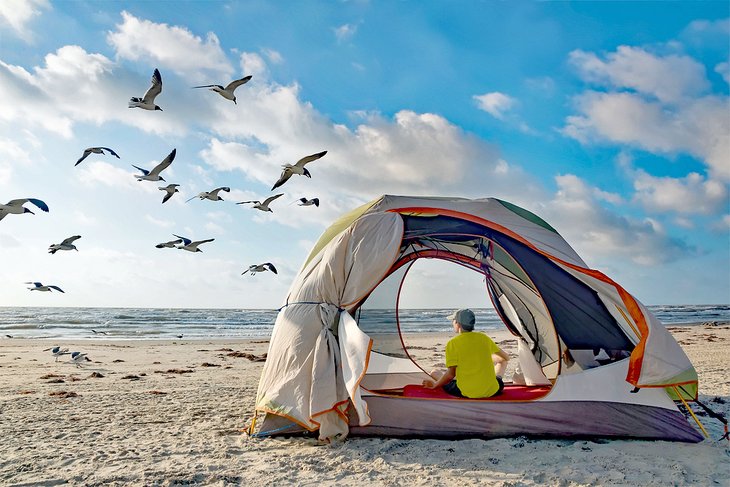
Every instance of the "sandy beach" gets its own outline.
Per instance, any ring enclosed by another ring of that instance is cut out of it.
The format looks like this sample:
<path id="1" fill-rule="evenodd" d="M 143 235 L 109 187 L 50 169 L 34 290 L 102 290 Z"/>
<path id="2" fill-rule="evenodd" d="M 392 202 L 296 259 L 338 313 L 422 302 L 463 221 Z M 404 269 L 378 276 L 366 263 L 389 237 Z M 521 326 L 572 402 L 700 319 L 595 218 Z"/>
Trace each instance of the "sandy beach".
<path id="1" fill-rule="evenodd" d="M 262 362 L 255 360 L 267 352 L 266 340 L 186 341 L 92 341 L 64 342 L 2 338 L 0 346 L 0 485 L 303 485 L 508 485 L 729 485 L 730 442 L 717 440 L 722 434 L 722 424 L 704 415 L 699 416 L 713 438 L 698 444 L 621 440 L 538 440 L 525 437 L 462 441 L 350 438 L 341 443 L 322 445 L 310 438 L 249 439 L 243 432 L 251 417 Z M 700 381 L 700 400 L 730 417 L 730 323 L 670 327 L 697 369 Z M 413 340 L 415 357 L 428 367 L 440 364 L 447 335 L 424 334 Z M 64 356 L 56 362 L 47 348 L 57 344 L 89 354 L 79 368 Z M 508 352 L 515 353 L 514 343 L 506 331 L 491 336 Z"/>

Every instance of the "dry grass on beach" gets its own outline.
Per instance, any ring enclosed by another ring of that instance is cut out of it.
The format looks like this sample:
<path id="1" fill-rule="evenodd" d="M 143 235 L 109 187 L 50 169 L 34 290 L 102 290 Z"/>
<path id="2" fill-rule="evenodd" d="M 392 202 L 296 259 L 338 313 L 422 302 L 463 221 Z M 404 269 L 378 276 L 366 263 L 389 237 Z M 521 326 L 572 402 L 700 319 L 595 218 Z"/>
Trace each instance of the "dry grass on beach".
<path id="1" fill-rule="evenodd" d="M 428 485 L 727 485 L 730 444 L 713 440 L 697 444 L 619 440 L 535 440 L 526 437 L 461 441 L 354 438 L 326 447 L 309 438 L 250 439 L 242 433 L 252 413 L 256 389 L 267 344 L 261 341 L 85 341 L 73 343 L 53 343 L 41 340 L 0 339 L 0 485 L 241 485 Z M 700 399 L 718 411 L 730 412 L 730 324 L 670 328 L 697 368 L 700 378 Z M 428 367 L 438 365 L 447 335 L 424 335 L 411 340 L 413 354 Z M 90 361 L 78 368 L 63 356 L 57 363 L 44 348 L 61 345 L 88 353 Z M 717 439 L 723 430 L 718 422 L 701 415 L 713 438 Z M 506 332 L 492 336 L 514 355 L 513 342 Z"/>

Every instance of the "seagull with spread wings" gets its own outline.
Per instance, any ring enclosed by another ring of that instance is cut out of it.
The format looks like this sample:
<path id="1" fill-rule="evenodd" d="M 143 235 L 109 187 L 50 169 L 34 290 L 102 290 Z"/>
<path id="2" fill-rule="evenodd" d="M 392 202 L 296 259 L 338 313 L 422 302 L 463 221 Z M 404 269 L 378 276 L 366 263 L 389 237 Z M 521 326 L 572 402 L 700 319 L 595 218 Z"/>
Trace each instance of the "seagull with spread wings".
<path id="1" fill-rule="evenodd" d="M 192 88 L 209 88 L 210 91 L 213 91 L 219 94 L 223 97 L 234 102 L 234 104 L 237 104 L 236 98 L 234 92 L 236 88 L 248 82 L 253 77 L 249 75 L 245 77 L 231 82 L 225 87 L 218 85 L 207 85 L 195 86 Z"/>
<path id="2" fill-rule="evenodd" d="M 241 274 L 243 275 L 248 273 L 252 276 L 259 272 L 263 272 L 269 270 L 275 274 L 279 274 L 272 263 L 266 261 L 266 263 L 251 265 Z"/>
<path id="3" fill-rule="evenodd" d="M 317 207 L 319 207 L 319 198 L 315 198 L 309 199 L 303 197 L 298 200 L 299 201 L 298 206 L 309 206 L 313 205 Z"/>
<path id="4" fill-rule="evenodd" d="M 173 149 L 171 153 L 161 162 L 151 170 L 147 170 L 134 165 L 132 166 L 139 170 L 144 174 L 141 175 L 135 175 L 138 181 L 166 181 L 159 174 L 168 167 L 172 163 L 175 158 L 176 154 L 176 149 Z"/>
<path id="5" fill-rule="evenodd" d="M 0 204 L 0 221 L 9 214 L 22 214 L 27 213 L 34 214 L 31 210 L 22 206 L 28 201 L 46 213 L 50 211 L 46 203 L 41 200 L 33 198 L 22 198 L 12 200 L 5 204 Z"/>
<path id="6" fill-rule="evenodd" d="M 52 254 L 60 250 L 74 250 L 79 251 L 73 243 L 76 240 L 81 238 L 80 234 L 66 238 L 59 244 L 52 244 L 49 248 L 49 253 Z"/>
<path id="7" fill-rule="evenodd" d="M 105 154 L 104 151 L 108 151 L 112 155 L 118 158 L 120 158 L 118 154 L 113 150 L 109 148 L 105 147 L 92 147 L 84 150 L 83 155 L 79 158 L 75 164 L 75 166 L 79 164 L 89 156 L 93 153 L 96 154 Z"/>
<path id="8" fill-rule="evenodd" d="M 162 202 L 163 204 L 169 200 L 174 194 L 180 191 L 176 188 L 181 185 L 178 184 L 169 184 L 165 187 L 160 187 L 157 189 L 164 191 L 166 191 L 166 195 L 163 198 Z"/>
<path id="9" fill-rule="evenodd" d="M 177 248 L 177 245 L 183 243 L 183 239 L 182 238 L 178 238 L 178 239 L 158 244 L 154 247 L 159 248 Z"/>
<path id="10" fill-rule="evenodd" d="M 188 202 L 196 198 L 202 200 L 206 199 L 214 201 L 223 201 L 223 198 L 219 196 L 218 192 L 222 191 L 226 192 L 230 192 L 230 187 L 219 187 L 207 192 L 202 192 L 195 196 L 194 196 L 185 201 Z"/>
<path id="11" fill-rule="evenodd" d="M 258 200 L 254 200 L 244 201 L 236 203 L 238 205 L 242 204 L 253 203 L 252 208 L 260 210 L 266 212 L 274 212 L 269 208 L 269 204 L 275 200 L 283 195 L 285 193 L 280 193 L 278 194 L 267 198 L 262 202 Z"/>
<path id="12" fill-rule="evenodd" d="M 160 107 L 154 103 L 155 98 L 162 92 L 162 79 L 159 70 L 155 68 L 151 81 L 151 85 L 145 94 L 143 98 L 133 97 L 129 100 L 128 108 L 140 108 L 153 111 L 158 110 L 163 111 Z"/>
<path id="13" fill-rule="evenodd" d="M 34 287 L 27 288 L 32 291 L 50 292 L 51 290 L 55 290 L 64 293 L 64 291 L 59 287 L 55 285 L 44 285 L 40 282 L 24 282 L 27 284 L 34 284 Z"/>
<path id="14" fill-rule="evenodd" d="M 304 167 L 308 163 L 321 158 L 328 152 L 323 150 L 322 152 L 310 155 L 303 158 L 298 161 L 293 165 L 287 164 L 282 165 L 283 169 L 279 179 L 273 186 L 271 190 L 273 190 L 287 182 L 293 174 L 302 175 L 311 178 L 311 173 Z"/>
<path id="15" fill-rule="evenodd" d="M 176 248 L 183 250 L 186 250 L 192 252 L 203 252 L 197 247 L 201 244 L 211 242 L 215 240 L 214 238 L 204 240 L 194 241 L 185 237 L 173 234 L 176 238 L 182 239 L 182 245 L 178 245 Z"/>

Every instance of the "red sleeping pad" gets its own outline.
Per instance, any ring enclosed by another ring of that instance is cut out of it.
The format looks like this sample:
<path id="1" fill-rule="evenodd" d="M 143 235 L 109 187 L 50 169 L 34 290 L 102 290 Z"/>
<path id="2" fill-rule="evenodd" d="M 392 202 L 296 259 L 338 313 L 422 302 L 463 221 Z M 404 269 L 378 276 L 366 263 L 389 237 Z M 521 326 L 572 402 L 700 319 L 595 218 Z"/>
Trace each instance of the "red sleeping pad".
<path id="1" fill-rule="evenodd" d="M 512 385 L 505 385 L 503 392 L 501 394 L 487 398 L 475 399 L 483 401 L 528 401 L 537 399 L 546 395 L 552 389 L 548 386 L 534 386 Z M 447 393 L 441 388 L 433 389 L 429 389 L 419 385 L 406 385 L 403 390 L 403 397 L 439 399 L 452 399 L 459 400 L 463 398 L 458 398 Z"/>

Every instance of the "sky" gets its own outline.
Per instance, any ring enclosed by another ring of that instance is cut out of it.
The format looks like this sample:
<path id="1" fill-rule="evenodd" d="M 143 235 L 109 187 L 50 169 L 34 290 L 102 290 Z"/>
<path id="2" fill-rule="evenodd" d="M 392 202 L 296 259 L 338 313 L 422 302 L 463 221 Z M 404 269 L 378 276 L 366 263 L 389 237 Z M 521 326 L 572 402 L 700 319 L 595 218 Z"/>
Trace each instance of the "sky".
<path id="1" fill-rule="evenodd" d="M 0 203 L 20 198 L 38 198 L 49 204 L 48 214 L 26 204 L 36 214 L 8 215 L 0 223 L 0 306 L 44 306 L 277 308 L 318 236 L 341 214 L 383 194 L 502 198 L 536 213 L 558 230 L 590 267 L 604 272 L 645 304 L 730 304 L 730 4 L 726 2 L 553 2 L 399 1 L 199 2 L 6 0 L 0 3 Z M 401 307 L 489 306 L 481 277 L 451 264 L 420 260 L 408 274 Z M 327 155 L 307 166 L 313 178 L 294 176 L 280 189 L 284 194 L 267 214 L 235 202 L 267 198 L 283 164 L 326 149 Z M 174 149 L 178 155 L 162 176 L 181 190 L 163 205 L 159 183 L 135 180 L 133 164 L 150 170 Z M 127 108 L 128 98 L 145 94 L 155 67 L 162 73 L 163 91 L 155 100 L 162 112 Z M 215 238 L 197 253 L 154 247 L 175 234 L 197 240 Z M 253 79 L 236 90 L 237 104 L 195 85 L 222 84 L 249 75 Z M 221 185 L 232 188 L 220 201 L 185 200 Z M 85 147 L 108 146 L 121 156 L 92 155 L 74 167 Z M 47 252 L 49 245 L 79 234 L 76 251 Z M 29 292 L 26 280 L 58 285 L 65 293 Z M 250 264 L 272 262 L 280 272 L 240 275 Z M 318 196 L 321 207 L 299 207 L 296 200 Z"/>

